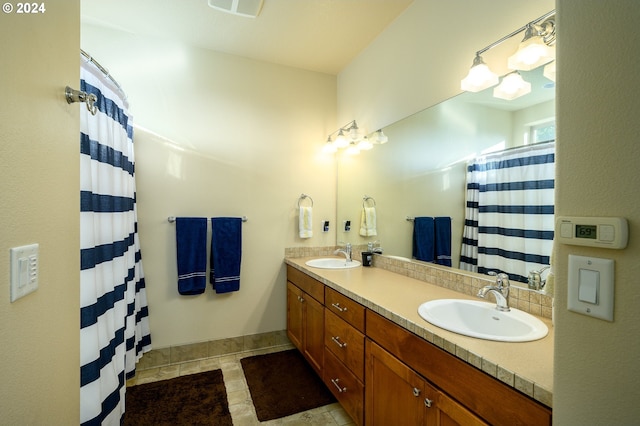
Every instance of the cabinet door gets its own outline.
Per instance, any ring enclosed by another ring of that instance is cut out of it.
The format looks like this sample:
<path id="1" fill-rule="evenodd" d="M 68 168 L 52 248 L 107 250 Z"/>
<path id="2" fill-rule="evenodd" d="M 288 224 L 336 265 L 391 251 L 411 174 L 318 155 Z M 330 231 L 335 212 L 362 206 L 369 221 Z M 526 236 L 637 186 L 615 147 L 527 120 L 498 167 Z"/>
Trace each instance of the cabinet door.
<path id="1" fill-rule="evenodd" d="M 304 330 L 303 321 L 303 294 L 301 290 L 290 282 L 287 282 L 287 334 L 292 343 L 301 351 L 303 351 Z"/>
<path id="2" fill-rule="evenodd" d="M 425 419 L 425 424 L 428 426 L 434 425 L 441 426 L 488 426 L 485 422 L 476 416 L 470 411 L 431 385 L 427 381 L 425 384 L 425 392 L 423 400 L 426 408 Z"/>
<path id="3" fill-rule="evenodd" d="M 424 399 L 426 382 L 409 368 L 376 344 L 367 339 L 366 344 L 365 418 L 366 424 L 371 426 L 404 425 L 424 425 L 427 420 Z"/>
<path id="4" fill-rule="evenodd" d="M 324 306 L 310 296 L 303 294 L 304 316 L 304 323 L 305 327 L 304 336 L 305 336 L 303 353 L 317 372 L 322 376 L 323 363 L 324 357 Z"/>

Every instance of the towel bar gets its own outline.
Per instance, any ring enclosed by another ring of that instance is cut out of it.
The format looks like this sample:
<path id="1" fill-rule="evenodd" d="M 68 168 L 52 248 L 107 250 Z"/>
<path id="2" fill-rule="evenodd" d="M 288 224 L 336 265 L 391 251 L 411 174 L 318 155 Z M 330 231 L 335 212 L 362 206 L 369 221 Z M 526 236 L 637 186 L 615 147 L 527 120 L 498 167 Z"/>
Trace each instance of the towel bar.
<path id="1" fill-rule="evenodd" d="M 313 200 L 310 196 L 303 193 L 302 193 L 299 198 L 298 201 L 298 207 L 300 207 L 301 201 L 307 198 L 311 201 L 311 207 L 313 207 Z"/>
<path id="2" fill-rule="evenodd" d="M 367 195 L 364 195 L 363 200 L 363 208 L 367 207 L 365 205 L 365 204 L 368 200 L 369 201 L 373 203 L 373 207 L 376 207 L 376 202 L 374 198 Z"/>
<path id="3" fill-rule="evenodd" d="M 176 221 L 176 217 L 174 216 L 169 216 L 167 219 L 169 223 L 174 223 Z M 248 220 L 246 216 L 242 216 L 241 218 L 242 222 L 247 222 Z"/>

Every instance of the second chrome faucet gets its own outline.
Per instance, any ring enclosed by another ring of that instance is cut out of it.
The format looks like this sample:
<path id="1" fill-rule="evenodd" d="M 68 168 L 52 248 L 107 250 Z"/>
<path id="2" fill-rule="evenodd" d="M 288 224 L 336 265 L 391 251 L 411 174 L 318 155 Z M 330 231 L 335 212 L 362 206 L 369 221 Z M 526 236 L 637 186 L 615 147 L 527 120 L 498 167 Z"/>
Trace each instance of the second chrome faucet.
<path id="1" fill-rule="evenodd" d="M 510 284 L 508 275 L 504 273 L 497 273 L 491 270 L 488 275 L 496 276 L 496 281 L 495 285 L 489 285 L 481 288 L 477 295 L 478 296 L 484 298 L 489 293 L 493 293 L 496 300 L 496 309 L 500 311 L 506 312 L 510 311 L 509 303 L 508 301 L 510 289 Z"/>
<path id="2" fill-rule="evenodd" d="M 333 253 L 336 254 L 343 254 L 346 258 L 347 263 L 352 261 L 352 247 L 350 243 L 346 243 L 345 245 L 345 249 L 338 249 Z"/>

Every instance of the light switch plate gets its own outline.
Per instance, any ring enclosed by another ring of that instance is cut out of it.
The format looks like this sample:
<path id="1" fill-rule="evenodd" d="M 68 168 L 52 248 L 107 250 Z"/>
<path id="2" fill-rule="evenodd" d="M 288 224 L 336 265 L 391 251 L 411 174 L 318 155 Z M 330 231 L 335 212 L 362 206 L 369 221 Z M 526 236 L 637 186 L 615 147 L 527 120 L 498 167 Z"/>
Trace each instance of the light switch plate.
<path id="1" fill-rule="evenodd" d="M 38 254 L 38 243 L 25 246 L 10 248 L 10 268 L 11 272 L 10 289 L 10 300 L 13 302 L 22 297 L 38 289 L 38 265 L 39 261 Z"/>
<path id="2" fill-rule="evenodd" d="M 568 294 L 568 309 L 575 312 L 605 320 L 613 321 L 614 294 L 614 261 L 610 259 L 605 259 L 573 255 L 569 255 Z"/>

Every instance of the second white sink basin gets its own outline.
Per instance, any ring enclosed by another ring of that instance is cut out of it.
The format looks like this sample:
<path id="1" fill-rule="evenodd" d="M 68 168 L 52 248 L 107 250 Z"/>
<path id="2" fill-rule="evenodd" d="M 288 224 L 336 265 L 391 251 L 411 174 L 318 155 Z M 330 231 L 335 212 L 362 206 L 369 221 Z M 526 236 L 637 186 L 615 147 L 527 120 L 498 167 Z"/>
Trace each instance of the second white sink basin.
<path id="1" fill-rule="evenodd" d="M 345 269 L 354 268 L 360 266 L 361 262 L 354 260 L 347 262 L 345 258 L 321 258 L 319 259 L 314 259 L 310 260 L 305 263 L 308 266 L 325 269 Z"/>
<path id="2" fill-rule="evenodd" d="M 523 311 L 513 308 L 508 312 L 501 312 L 495 309 L 496 304 L 479 301 L 456 299 L 438 299 L 426 302 L 419 306 L 418 313 L 425 320 L 441 328 L 460 334 L 481 339 L 510 342 L 523 342 L 541 339 L 548 334 L 548 327 L 537 318 Z"/>

